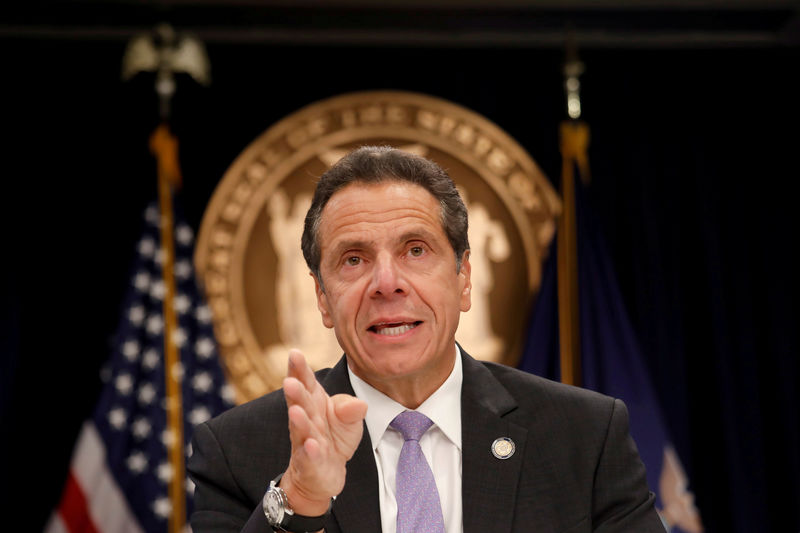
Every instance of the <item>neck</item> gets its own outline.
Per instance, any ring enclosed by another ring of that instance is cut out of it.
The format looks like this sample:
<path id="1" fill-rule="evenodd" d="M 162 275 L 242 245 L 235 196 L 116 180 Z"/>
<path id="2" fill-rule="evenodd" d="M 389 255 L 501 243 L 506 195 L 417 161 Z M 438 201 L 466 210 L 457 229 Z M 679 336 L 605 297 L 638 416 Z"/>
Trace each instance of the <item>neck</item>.
<path id="1" fill-rule="evenodd" d="M 365 376 L 352 367 L 350 369 L 364 381 L 374 388 L 408 409 L 416 409 L 435 392 L 439 389 L 452 373 L 455 363 L 456 351 L 454 347 L 449 363 L 444 365 L 443 372 L 422 371 L 415 375 L 392 378 Z"/>

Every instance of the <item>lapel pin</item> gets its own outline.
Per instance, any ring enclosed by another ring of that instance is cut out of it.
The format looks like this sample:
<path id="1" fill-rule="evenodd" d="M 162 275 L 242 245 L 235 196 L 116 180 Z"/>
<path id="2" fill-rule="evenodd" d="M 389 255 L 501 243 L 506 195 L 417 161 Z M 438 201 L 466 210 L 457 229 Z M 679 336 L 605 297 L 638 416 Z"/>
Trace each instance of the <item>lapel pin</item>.
<path id="1" fill-rule="evenodd" d="M 505 437 L 501 437 L 494 440 L 491 447 L 492 454 L 499 459 L 508 459 L 515 453 L 515 445 L 512 439 Z"/>

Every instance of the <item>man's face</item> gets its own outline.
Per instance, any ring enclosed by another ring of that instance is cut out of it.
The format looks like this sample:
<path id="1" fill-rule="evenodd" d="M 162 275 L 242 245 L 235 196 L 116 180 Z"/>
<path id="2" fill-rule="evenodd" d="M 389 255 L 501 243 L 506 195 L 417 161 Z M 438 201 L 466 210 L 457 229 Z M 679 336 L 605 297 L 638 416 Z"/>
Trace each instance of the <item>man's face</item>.
<path id="1" fill-rule="evenodd" d="M 420 186 L 403 181 L 393 181 L 380 184 L 350 184 L 334 194 L 323 209 L 318 236 L 321 247 L 320 272 L 324 286 L 324 293 L 317 280 L 318 304 L 325 326 L 334 328 L 338 341 L 347 354 L 350 367 L 358 376 L 384 392 L 401 381 L 440 385 L 452 370 L 455 353 L 455 334 L 461 312 L 470 308 L 470 267 L 466 253 L 458 273 L 454 253 L 440 222 L 440 205 L 430 193 Z"/>

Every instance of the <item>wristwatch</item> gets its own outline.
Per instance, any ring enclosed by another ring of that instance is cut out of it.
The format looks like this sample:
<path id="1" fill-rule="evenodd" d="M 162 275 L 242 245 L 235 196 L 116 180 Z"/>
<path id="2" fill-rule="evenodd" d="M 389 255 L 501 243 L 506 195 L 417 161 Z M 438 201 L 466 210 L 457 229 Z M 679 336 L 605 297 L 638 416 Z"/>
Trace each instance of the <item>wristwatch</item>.
<path id="1" fill-rule="evenodd" d="M 324 528 L 325 519 L 330 515 L 334 499 L 331 500 L 331 504 L 325 514 L 313 517 L 305 516 L 294 513 L 290 506 L 285 492 L 277 484 L 282 476 L 271 481 L 268 489 L 263 498 L 262 505 L 268 524 L 276 531 L 284 531 L 292 533 L 305 533 L 316 532 Z"/>

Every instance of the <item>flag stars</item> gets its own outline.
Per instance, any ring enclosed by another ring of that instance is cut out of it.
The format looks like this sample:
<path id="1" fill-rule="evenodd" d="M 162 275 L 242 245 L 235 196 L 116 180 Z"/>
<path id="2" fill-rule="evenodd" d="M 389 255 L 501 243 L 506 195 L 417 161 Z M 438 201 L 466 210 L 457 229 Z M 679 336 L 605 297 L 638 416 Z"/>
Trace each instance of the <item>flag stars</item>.
<path id="1" fill-rule="evenodd" d="M 163 462 L 157 467 L 156 474 L 160 481 L 166 484 L 170 482 L 174 474 L 174 470 L 172 465 L 167 462 Z"/>
<path id="2" fill-rule="evenodd" d="M 189 279 L 192 273 L 192 267 L 190 261 L 186 260 L 180 260 L 175 264 L 174 269 L 174 274 L 178 280 L 185 280 Z"/>
<path id="3" fill-rule="evenodd" d="M 144 215 L 145 220 L 150 224 L 157 227 L 159 225 L 160 217 L 159 209 L 152 205 L 146 208 Z"/>
<path id="4" fill-rule="evenodd" d="M 195 280 L 196 270 L 191 255 L 196 236 L 192 227 L 183 221 L 169 221 L 160 216 L 157 205 L 145 211 L 146 229 L 135 245 L 137 253 L 133 270 L 124 280 L 127 306 L 121 309 L 119 327 L 111 341 L 109 361 L 102 365 L 103 399 L 97 408 L 106 409 L 93 417 L 107 446 L 106 450 L 116 474 L 123 474 L 125 496 L 150 492 L 146 499 L 131 498 L 131 508 L 136 514 L 143 513 L 143 523 L 158 522 L 163 529 L 178 509 L 166 488 L 173 489 L 191 505 L 197 487 L 185 474 L 183 465 L 169 461 L 173 454 L 191 458 L 193 452 L 190 440 L 192 427 L 207 421 L 234 404 L 234 388 L 228 384 L 216 360 L 221 349 L 213 334 L 213 309 L 206 304 Z M 162 248 L 159 230 L 174 231 L 175 247 L 168 251 Z M 165 376 L 169 378 L 170 390 L 175 379 L 187 386 L 179 386 L 181 398 L 166 395 Z M 166 364 L 167 347 L 181 356 L 183 364 Z M 168 265 L 172 266 L 175 284 L 167 277 L 162 277 L 162 269 Z M 175 317 L 163 313 L 162 304 L 168 304 Z M 180 533 L 191 533 L 187 524 Z M 168 223 L 169 229 L 158 226 Z"/>
<path id="5" fill-rule="evenodd" d="M 142 440 L 146 438 L 150 435 L 152 428 L 150 422 L 146 418 L 140 417 L 133 422 L 132 427 L 132 433 L 137 439 Z"/>
<path id="6" fill-rule="evenodd" d="M 201 372 L 192 377 L 192 387 L 199 393 L 206 393 L 210 390 L 213 385 L 213 380 L 211 376 L 208 372 Z"/>
<path id="7" fill-rule="evenodd" d="M 143 355 L 142 363 L 142 367 L 148 370 L 152 370 L 156 368 L 160 361 L 160 354 L 156 349 L 151 347 L 146 350 Z"/>
<path id="8" fill-rule="evenodd" d="M 179 348 L 182 348 L 185 344 L 188 338 L 188 337 L 184 329 L 180 328 L 176 328 L 172 333 L 171 337 L 173 344 Z"/>
<path id="9" fill-rule="evenodd" d="M 145 471 L 148 464 L 146 456 L 140 451 L 136 451 L 129 456 L 126 461 L 126 465 L 131 472 L 135 474 L 140 474 Z"/>
<path id="10" fill-rule="evenodd" d="M 175 237 L 177 242 L 182 245 L 187 246 L 192 245 L 193 236 L 193 232 L 191 228 L 186 224 L 181 224 L 176 227 L 175 233 Z"/>
<path id="11" fill-rule="evenodd" d="M 169 429 L 166 429 L 162 432 L 161 437 L 162 442 L 169 450 L 175 444 L 176 438 L 173 431 Z"/>
<path id="12" fill-rule="evenodd" d="M 162 301 L 165 295 L 166 289 L 163 280 L 158 280 L 150 284 L 149 292 L 150 296 L 155 300 Z"/>
<path id="13" fill-rule="evenodd" d="M 172 365 L 171 374 L 176 381 L 181 382 L 184 376 L 185 371 L 184 366 L 181 362 L 177 362 Z"/>
<path id="14" fill-rule="evenodd" d="M 139 241 L 138 252 L 142 255 L 146 257 L 152 257 L 156 249 L 156 244 L 154 240 L 150 237 L 146 237 Z"/>
<path id="15" fill-rule="evenodd" d="M 212 319 L 212 314 L 211 310 L 207 305 L 203 304 L 203 305 L 198 306 L 195 313 L 195 317 L 200 323 L 205 324 L 209 324 Z"/>
<path id="16" fill-rule="evenodd" d="M 133 388 L 133 381 L 130 374 L 124 373 L 117 376 L 115 380 L 115 386 L 117 390 L 121 395 L 128 396 L 132 392 Z"/>
<path id="17" fill-rule="evenodd" d="M 122 348 L 122 353 L 125 358 L 130 362 L 134 361 L 138 358 L 140 351 L 140 347 L 139 343 L 135 340 L 128 340 L 123 343 Z"/>
<path id="18" fill-rule="evenodd" d="M 140 404 L 145 406 L 151 404 L 155 398 L 156 394 L 155 387 L 150 383 L 146 383 L 139 387 L 138 394 L 138 400 Z"/>
<path id="19" fill-rule="evenodd" d="M 141 292 L 147 292 L 150 288 L 151 279 L 150 276 L 147 272 L 139 272 L 134 276 L 133 283 L 134 287 Z"/>
<path id="20" fill-rule="evenodd" d="M 146 316 L 146 312 L 143 306 L 139 305 L 135 305 L 129 310 L 128 314 L 128 318 L 131 323 L 136 326 L 141 326 Z"/>
<path id="21" fill-rule="evenodd" d="M 183 294 L 180 294 L 175 297 L 174 302 L 174 307 L 177 313 L 182 314 L 187 313 L 191 306 L 191 302 L 190 298 Z"/>
<path id="22" fill-rule="evenodd" d="M 197 354 L 201 359 L 206 360 L 210 358 L 214 353 L 215 347 L 214 343 L 210 338 L 206 337 L 201 337 L 195 344 L 195 350 Z"/>
<path id="23" fill-rule="evenodd" d="M 206 407 L 202 406 L 198 406 L 191 410 L 189 414 L 189 420 L 193 425 L 197 425 L 203 423 L 211 418 L 211 413 Z"/>
<path id="24" fill-rule="evenodd" d="M 108 421 L 111 426 L 115 429 L 120 430 L 124 427 L 127 421 L 127 416 L 125 410 L 120 407 L 117 407 L 110 410 L 108 414 Z"/>
<path id="25" fill-rule="evenodd" d="M 234 405 L 235 401 L 235 392 L 232 386 L 226 383 L 220 389 L 220 397 L 229 405 Z"/>
<path id="26" fill-rule="evenodd" d="M 148 333 L 152 335 L 156 335 L 160 334 L 163 330 L 164 324 L 162 317 L 156 314 L 148 317 L 145 328 Z"/>
<path id="27" fill-rule="evenodd" d="M 170 501 L 167 497 L 160 497 L 155 500 L 152 505 L 153 512 L 159 517 L 163 519 L 168 519 L 172 512 L 172 505 Z"/>

